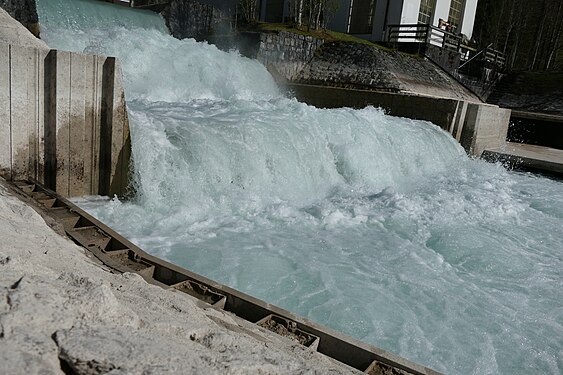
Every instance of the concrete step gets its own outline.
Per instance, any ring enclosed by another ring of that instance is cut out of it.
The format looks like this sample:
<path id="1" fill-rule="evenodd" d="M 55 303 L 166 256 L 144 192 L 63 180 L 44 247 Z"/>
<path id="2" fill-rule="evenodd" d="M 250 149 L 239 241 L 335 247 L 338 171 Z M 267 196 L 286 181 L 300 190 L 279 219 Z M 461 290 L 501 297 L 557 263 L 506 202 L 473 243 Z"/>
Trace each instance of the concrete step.
<path id="1" fill-rule="evenodd" d="M 482 155 L 483 159 L 493 162 L 501 162 L 512 168 L 519 168 L 535 170 L 561 175 L 563 175 L 563 150 L 556 149 L 548 147 L 511 142 L 507 142 L 506 146 L 495 149 L 486 149 Z"/>

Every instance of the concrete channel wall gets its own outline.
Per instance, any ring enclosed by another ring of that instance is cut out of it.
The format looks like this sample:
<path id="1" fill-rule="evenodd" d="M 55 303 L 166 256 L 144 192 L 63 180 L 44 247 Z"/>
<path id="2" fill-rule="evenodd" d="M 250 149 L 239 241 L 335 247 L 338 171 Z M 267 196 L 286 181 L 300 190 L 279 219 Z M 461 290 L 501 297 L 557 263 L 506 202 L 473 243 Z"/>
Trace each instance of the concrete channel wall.
<path id="1" fill-rule="evenodd" d="M 66 197 L 97 194 L 104 195 L 123 194 L 126 188 L 131 149 L 120 62 L 114 58 L 53 50 L 25 47 L 0 42 L 0 173 L 6 180 L 21 180 L 31 177 Z"/>
<path id="2" fill-rule="evenodd" d="M 450 133 L 466 150 L 471 155 L 479 157 L 485 149 L 500 147 L 506 143 L 506 137 L 510 116 L 510 110 L 487 104 L 470 102 L 459 99 L 452 99 L 419 95 L 410 95 L 403 93 L 393 93 L 300 84 L 286 84 L 286 88 L 294 93 L 299 100 L 311 105 L 322 108 L 334 108 L 343 107 L 362 108 L 369 105 L 384 108 L 389 115 L 429 121 L 439 126 Z"/>

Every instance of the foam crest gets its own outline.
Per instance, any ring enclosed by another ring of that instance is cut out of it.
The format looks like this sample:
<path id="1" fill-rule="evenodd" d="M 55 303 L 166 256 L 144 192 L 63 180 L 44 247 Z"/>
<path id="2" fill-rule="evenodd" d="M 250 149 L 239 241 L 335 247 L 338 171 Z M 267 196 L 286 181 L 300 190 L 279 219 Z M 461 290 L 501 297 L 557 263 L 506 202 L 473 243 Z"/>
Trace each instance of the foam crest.
<path id="1" fill-rule="evenodd" d="M 118 56 L 123 62 L 131 127 L 137 196 L 130 202 L 89 197 L 79 204 L 151 253 L 353 336 L 446 373 L 495 373 L 504 374 L 561 373 L 563 277 L 563 190 L 560 182 L 525 174 L 509 173 L 500 166 L 469 159 L 452 137 L 430 123 L 392 117 L 375 108 L 322 110 L 280 96 L 271 77 L 259 63 L 193 40 L 178 41 L 166 35 L 163 21 L 158 15 L 127 10 L 98 1 L 76 0 L 37 0 L 47 42 L 53 47 Z"/>

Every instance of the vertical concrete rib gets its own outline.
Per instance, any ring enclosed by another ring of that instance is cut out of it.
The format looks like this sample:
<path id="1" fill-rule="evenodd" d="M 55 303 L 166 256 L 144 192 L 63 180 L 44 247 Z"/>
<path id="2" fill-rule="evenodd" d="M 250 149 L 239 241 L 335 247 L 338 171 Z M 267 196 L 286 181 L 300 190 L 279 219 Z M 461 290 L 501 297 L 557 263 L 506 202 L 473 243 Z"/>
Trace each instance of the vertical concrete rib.
<path id="1" fill-rule="evenodd" d="M 113 104 L 112 126 L 113 130 L 112 156 L 111 161 L 112 171 L 110 185 L 110 195 L 119 194 L 123 194 L 127 186 L 128 166 L 130 158 L 129 130 L 125 99 L 125 95 L 123 87 L 123 81 L 121 68 L 121 64 L 119 60 L 115 60 L 114 69 Z"/>
<path id="2" fill-rule="evenodd" d="M 468 103 L 465 101 L 460 101 L 459 100 L 458 105 L 456 112 L 456 117 L 455 122 L 453 128 L 451 132 L 452 136 L 458 141 L 460 141 L 463 128 L 464 121 L 466 114 Z"/>
<path id="3" fill-rule="evenodd" d="M 0 175 L 8 180 L 11 176 L 11 138 L 10 109 L 10 87 L 11 45 L 0 43 Z"/>
<path id="4" fill-rule="evenodd" d="M 30 177 L 37 178 L 38 150 L 39 138 L 38 139 L 39 120 L 40 74 L 39 70 L 40 60 L 40 54 L 38 49 L 30 49 L 29 61 L 27 67 L 28 74 L 27 89 L 28 94 L 27 107 L 27 115 L 28 119 L 27 123 L 28 131 L 28 137 L 29 151 L 27 165 L 28 163 L 28 176 Z"/>
<path id="5" fill-rule="evenodd" d="M 65 196 L 69 196 L 69 154 L 70 137 L 69 133 L 70 121 L 70 115 L 71 85 L 72 81 L 71 76 L 71 53 L 64 51 L 57 51 L 56 68 L 56 95 L 55 99 L 56 103 L 56 191 Z"/>
<path id="6" fill-rule="evenodd" d="M 84 164 L 84 159 L 88 157 L 87 149 L 84 148 L 85 144 L 86 102 L 86 81 L 85 73 L 86 61 L 86 56 L 82 54 L 74 53 L 71 56 L 70 73 L 71 81 L 69 111 L 69 196 L 78 196 L 86 194 L 84 187 L 84 177 L 85 173 Z"/>
<path id="7" fill-rule="evenodd" d="M 36 136 L 37 140 L 36 145 L 36 174 L 35 178 L 39 181 L 45 181 L 45 142 L 44 138 L 46 117 L 45 114 L 46 98 L 48 94 L 45 89 L 45 62 L 48 52 L 43 50 L 37 50 L 37 96 L 36 100 L 37 110 L 36 117 L 37 115 L 37 123 Z"/>
<path id="8" fill-rule="evenodd" d="M 47 187 L 56 191 L 56 169 L 57 167 L 56 154 L 57 138 L 56 140 L 57 128 L 57 103 L 56 99 L 57 85 L 57 67 L 58 51 L 52 49 L 45 58 L 44 69 L 44 92 L 45 96 L 44 111 L 44 182 Z"/>
<path id="9" fill-rule="evenodd" d="M 92 181 L 93 147 L 92 141 L 93 137 L 93 133 L 94 121 L 93 117 L 95 96 L 95 57 L 90 55 L 91 56 L 85 56 L 84 63 L 84 124 L 83 147 L 83 184 L 84 194 L 91 195 L 92 191 L 91 187 Z"/>
<path id="10" fill-rule="evenodd" d="M 100 166 L 100 136 L 102 116 L 102 100 L 103 66 L 107 57 L 101 56 L 94 56 L 94 79 L 93 83 L 94 87 L 94 95 L 92 119 L 93 123 L 92 130 L 92 145 L 91 149 L 92 159 L 92 170 L 91 175 L 92 179 L 91 184 L 91 194 L 100 194 L 98 188 L 99 188 Z"/>
<path id="11" fill-rule="evenodd" d="M 29 138 L 29 115 L 28 111 L 30 99 L 34 92 L 29 92 L 28 81 L 33 79 L 33 77 L 28 76 L 34 72 L 27 70 L 31 62 L 34 50 L 21 47 L 12 47 L 11 52 L 11 107 L 10 111 L 11 115 L 11 140 L 12 148 L 11 152 L 12 166 L 12 180 L 19 180 L 28 178 L 30 149 Z"/>
<path id="12" fill-rule="evenodd" d="M 100 140 L 99 159 L 99 183 L 98 190 L 100 195 L 110 195 L 110 186 L 113 169 L 111 164 L 112 160 L 113 126 L 114 98 L 114 90 L 115 58 L 108 57 L 103 65 L 102 95 L 101 108 Z"/>

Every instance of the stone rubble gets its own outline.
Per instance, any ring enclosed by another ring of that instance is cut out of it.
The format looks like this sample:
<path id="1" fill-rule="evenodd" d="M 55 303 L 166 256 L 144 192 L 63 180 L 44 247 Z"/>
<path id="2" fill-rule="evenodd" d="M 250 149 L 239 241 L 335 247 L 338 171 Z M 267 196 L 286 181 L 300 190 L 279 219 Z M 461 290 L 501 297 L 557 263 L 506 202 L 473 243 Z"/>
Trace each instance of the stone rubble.
<path id="1" fill-rule="evenodd" d="M 85 250 L 54 231 L 55 223 L 47 224 L 38 213 L 10 193 L 2 179 L 0 185 L 0 319 L 0 374 L 57 374 L 66 373 L 89 374 L 256 374 L 339 374 L 358 373 L 351 368 L 228 313 L 217 310 L 185 294 L 147 284 L 140 276 L 131 273 L 113 274 L 86 256 Z"/>

